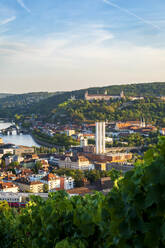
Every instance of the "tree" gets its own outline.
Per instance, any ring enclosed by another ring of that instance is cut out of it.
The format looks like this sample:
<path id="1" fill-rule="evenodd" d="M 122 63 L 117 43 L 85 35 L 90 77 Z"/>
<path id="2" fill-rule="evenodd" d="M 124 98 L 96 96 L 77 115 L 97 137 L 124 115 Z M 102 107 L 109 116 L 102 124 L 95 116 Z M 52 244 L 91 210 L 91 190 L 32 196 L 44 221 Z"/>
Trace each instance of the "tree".
<path id="1" fill-rule="evenodd" d="M 164 210 L 165 206 L 164 194 L 165 180 L 164 182 L 165 174 L 165 138 L 161 138 L 157 146 L 148 151 L 145 155 L 144 161 L 141 161 L 134 170 L 127 172 L 124 178 L 120 180 L 116 183 L 116 186 L 108 196 L 107 201 L 107 209 L 111 217 L 111 222 L 109 232 L 109 237 L 107 240 L 107 247 L 144 247 L 148 248 L 152 246 L 153 248 L 165 246 L 164 230 L 165 224 Z"/>
<path id="2" fill-rule="evenodd" d="M 42 165 L 41 161 L 37 161 L 34 166 L 33 169 L 33 170 L 37 175 L 39 171 L 42 167 Z"/>
<path id="3" fill-rule="evenodd" d="M 15 245 L 17 238 L 17 234 L 15 231 L 17 218 L 17 213 L 11 210 L 9 207 L 8 203 L 6 201 L 0 202 L 0 247 L 9 248 L 17 247 Z"/>
<path id="4" fill-rule="evenodd" d="M 4 170 L 6 167 L 5 160 L 2 159 L 1 164 L 1 166 Z"/>
<path id="5" fill-rule="evenodd" d="M 109 177 L 110 177 L 112 181 L 116 181 L 118 179 L 122 176 L 122 172 L 114 169 L 115 168 L 111 169 L 112 170 L 108 171 L 108 173 L 107 173 Z"/>
<path id="6" fill-rule="evenodd" d="M 19 167 L 20 163 L 19 165 L 19 162 L 15 161 L 16 162 L 12 162 L 8 165 L 8 169 L 12 170 L 18 167 Z"/>
<path id="7" fill-rule="evenodd" d="M 101 211 L 105 197 L 103 194 L 98 193 L 92 196 L 85 195 L 84 197 L 76 196 L 70 198 L 68 194 L 63 191 L 54 193 L 50 193 L 47 202 L 39 197 L 33 197 L 31 202 L 28 205 L 18 217 L 18 223 L 20 223 L 17 229 L 20 239 L 20 248 L 26 248 L 33 247 L 31 248 L 60 247 L 71 247 L 80 248 L 103 247 L 102 244 L 104 244 L 104 233 L 101 231 L 104 225 L 99 222 L 105 223 L 105 219 L 108 224 L 109 220 L 106 216 L 102 216 L 102 211 Z"/>
<path id="8" fill-rule="evenodd" d="M 44 193 L 48 193 L 48 184 L 44 184 L 43 189 Z"/>
<path id="9" fill-rule="evenodd" d="M 86 171 L 85 174 L 86 178 L 91 182 L 89 183 L 94 183 L 98 180 L 100 179 L 100 172 L 97 170 L 89 170 L 91 171 Z"/>

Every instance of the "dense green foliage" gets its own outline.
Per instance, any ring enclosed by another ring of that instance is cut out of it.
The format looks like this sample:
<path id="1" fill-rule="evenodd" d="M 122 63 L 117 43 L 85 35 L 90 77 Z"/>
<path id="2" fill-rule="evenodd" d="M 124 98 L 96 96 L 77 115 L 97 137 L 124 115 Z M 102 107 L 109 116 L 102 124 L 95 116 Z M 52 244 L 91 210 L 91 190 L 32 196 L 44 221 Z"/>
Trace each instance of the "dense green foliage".
<path id="1" fill-rule="evenodd" d="M 49 148 L 41 146 L 39 147 L 34 147 L 36 155 L 37 154 L 44 154 L 42 153 L 47 154 L 52 154 L 56 152 L 56 148 Z"/>
<path id="2" fill-rule="evenodd" d="M 35 174 L 38 174 L 40 169 L 42 168 L 42 162 L 41 161 L 37 161 L 34 165 L 34 167 L 32 169 Z"/>
<path id="3" fill-rule="evenodd" d="M 110 177 L 113 182 L 123 174 L 119 171 L 113 169 L 109 171 L 91 170 L 87 171 L 89 170 L 81 171 L 83 170 L 77 170 L 64 168 L 62 169 L 58 169 L 54 170 L 55 173 L 60 176 L 66 175 L 67 176 L 72 176 L 70 177 L 74 178 L 76 186 L 78 187 L 83 185 L 83 180 L 86 179 L 92 184 L 93 183 L 94 183 L 101 178 L 106 177 Z"/>
<path id="4" fill-rule="evenodd" d="M 64 134 L 55 134 L 54 136 L 50 136 L 41 132 L 39 129 L 35 129 L 33 132 L 33 136 L 39 140 L 51 145 L 52 145 L 56 147 L 63 147 L 68 148 L 72 145 L 78 145 L 79 143 L 71 137 Z"/>
<path id="5" fill-rule="evenodd" d="M 143 161 L 138 162 L 135 169 L 126 173 L 124 177 L 115 182 L 115 186 L 111 192 L 106 196 L 101 193 L 96 193 L 92 195 L 70 197 L 64 192 L 51 193 L 48 200 L 44 200 L 39 197 L 33 197 L 25 209 L 15 213 L 3 203 L 0 204 L 0 247 L 17 248 L 44 248 L 48 247 L 57 248 L 71 248 L 89 248 L 93 247 L 98 248 L 151 248 L 165 247 L 165 153 L 165 140 L 163 137 L 157 145 L 146 153 Z"/>
<path id="6" fill-rule="evenodd" d="M 67 194 L 63 192 L 59 192 L 55 194 L 50 194 L 49 200 L 45 201 L 36 197 L 33 198 L 33 202 L 18 216 L 18 235 L 23 237 L 21 247 L 29 248 L 38 247 L 44 248 L 49 247 L 73 247 L 77 248 L 98 247 L 103 247 L 102 245 L 104 241 L 104 235 L 101 235 L 103 226 L 101 222 L 105 223 L 105 219 L 102 215 L 101 209 L 103 208 L 104 196 L 101 194 L 96 194 L 92 196 L 85 196 L 84 198 L 77 196 L 69 198 Z M 108 218 L 106 220 L 108 223 Z"/>
<path id="7" fill-rule="evenodd" d="M 55 109 L 53 111 L 53 116 L 55 120 L 61 120 L 61 122 L 76 122 L 81 123 L 82 121 L 91 120 L 95 121 L 96 120 L 100 120 L 111 119 L 115 118 L 114 114 L 115 110 L 116 109 L 121 105 L 121 101 L 116 102 L 112 102 L 96 101 L 91 103 L 91 102 L 83 100 L 77 100 L 75 101 L 68 101 L 61 104 Z"/>
<path id="8" fill-rule="evenodd" d="M 136 101 L 132 103 L 127 103 L 122 106 L 117 110 L 116 115 L 116 121 L 119 117 L 119 120 L 140 120 L 141 117 L 145 117 L 145 119 L 149 122 L 158 123 L 163 126 L 164 124 L 165 126 L 165 102 L 151 97 L 148 97 L 143 100 L 140 101 Z"/>
<path id="9" fill-rule="evenodd" d="M 141 147 L 139 146 L 147 147 L 153 144 L 157 144 L 159 135 L 157 132 L 152 132 L 154 133 L 150 133 L 148 137 L 146 137 L 143 135 L 139 133 L 134 133 L 127 135 L 129 136 L 120 137 L 120 139 L 119 140 L 115 140 L 113 144 L 114 147 L 119 147 L 123 146 L 130 147 L 134 147 L 136 146 Z"/>
<path id="10" fill-rule="evenodd" d="M 15 228 L 17 228 L 16 221 L 17 223 L 17 213 L 10 209 L 7 202 L 0 202 L 0 247 L 7 248 L 12 248 L 15 242 L 15 238 L 16 232 Z"/>
<path id="11" fill-rule="evenodd" d="M 108 211 L 112 218 L 111 220 L 110 231 L 108 241 L 109 245 L 112 244 L 112 247 L 153 247 L 153 248 L 165 246 L 165 209 L 164 211 L 165 203 L 165 180 L 164 182 L 165 174 L 165 140 L 164 138 L 159 141 L 158 146 L 148 151 L 145 155 L 144 162 L 140 161 L 135 170 L 128 172 L 122 180 L 117 183 L 117 187 L 113 189 L 111 193 L 108 197 Z"/>
<path id="12" fill-rule="evenodd" d="M 27 114 L 31 112 L 32 105 L 33 106 L 34 106 L 38 103 L 52 96 L 57 94 L 58 93 L 39 92 L 34 92 L 36 93 L 19 94 L 15 94 L 11 95 L 7 94 L 1 97 L 0 98 L 0 117 L 2 118 L 9 117 L 13 118 L 14 115 L 18 113 L 19 114 Z"/>
<path id="13" fill-rule="evenodd" d="M 89 89 L 89 93 L 95 93 L 99 92 L 100 93 L 104 93 L 105 90 L 107 90 L 108 94 L 113 95 L 118 95 L 122 92 L 120 91 L 124 91 L 125 96 L 153 96 L 153 97 L 165 95 L 165 83 L 160 83 L 156 82 L 158 83 L 149 83 L 133 84 L 113 85 L 105 87 L 99 87 L 91 88 Z"/>
<path id="14" fill-rule="evenodd" d="M 68 101 L 61 104 L 53 110 L 52 114 L 52 118 L 55 122 L 55 120 L 61 121 L 62 123 L 69 122 L 73 123 L 74 122 L 80 123 L 83 121 L 91 121 L 101 120 L 116 121 L 139 120 L 143 117 L 145 117 L 145 120 L 150 123 L 157 124 L 164 126 L 165 124 L 165 102 L 154 98 L 145 98 L 144 100 L 136 101 L 123 100 L 121 101 L 95 101 L 91 102 L 83 100 L 72 101 Z"/>

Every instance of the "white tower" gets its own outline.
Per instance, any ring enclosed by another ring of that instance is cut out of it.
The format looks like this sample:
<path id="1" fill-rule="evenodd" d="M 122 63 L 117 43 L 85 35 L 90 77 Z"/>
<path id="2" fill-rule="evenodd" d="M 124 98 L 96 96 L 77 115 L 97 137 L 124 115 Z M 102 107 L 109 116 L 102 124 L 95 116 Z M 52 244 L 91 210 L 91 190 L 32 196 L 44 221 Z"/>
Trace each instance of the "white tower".
<path id="1" fill-rule="evenodd" d="M 104 154 L 105 152 L 105 122 L 96 122 L 96 138 L 95 136 L 96 142 L 96 154 Z"/>
<path id="2" fill-rule="evenodd" d="M 88 146 L 88 142 L 87 138 L 85 138 L 81 137 L 80 142 L 80 147 L 83 147 Z"/>
<path id="3" fill-rule="evenodd" d="M 146 126 L 145 119 L 143 117 L 141 120 L 141 128 L 145 128 Z"/>
<path id="4" fill-rule="evenodd" d="M 121 91 L 120 96 L 121 98 L 125 98 L 124 91 Z"/>

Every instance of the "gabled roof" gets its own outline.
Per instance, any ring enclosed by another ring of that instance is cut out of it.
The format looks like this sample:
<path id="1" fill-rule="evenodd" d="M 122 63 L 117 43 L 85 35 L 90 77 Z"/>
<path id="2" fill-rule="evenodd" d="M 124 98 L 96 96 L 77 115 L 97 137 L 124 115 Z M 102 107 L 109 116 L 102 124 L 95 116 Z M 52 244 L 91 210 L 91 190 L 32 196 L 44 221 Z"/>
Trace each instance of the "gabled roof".
<path id="1" fill-rule="evenodd" d="M 0 182 L 0 189 L 4 189 L 9 188 L 18 187 L 16 185 L 10 182 Z"/>
<path id="2" fill-rule="evenodd" d="M 42 180 L 47 181 L 51 181 L 59 179 L 52 173 L 51 173 L 42 178 Z"/>

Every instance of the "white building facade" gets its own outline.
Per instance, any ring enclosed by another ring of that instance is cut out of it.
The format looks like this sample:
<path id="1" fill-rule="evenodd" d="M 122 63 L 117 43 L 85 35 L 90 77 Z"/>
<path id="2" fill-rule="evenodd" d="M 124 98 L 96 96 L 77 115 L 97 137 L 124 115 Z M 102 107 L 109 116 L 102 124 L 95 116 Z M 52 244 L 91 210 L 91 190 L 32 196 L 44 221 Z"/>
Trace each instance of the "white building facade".
<path id="1" fill-rule="evenodd" d="M 3 182 L 1 183 L 0 184 L 0 192 L 8 192 L 17 193 L 19 189 L 18 186 L 10 182 L 7 183 Z"/>
<path id="2" fill-rule="evenodd" d="M 71 177 L 65 177 L 64 180 L 64 189 L 67 190 L 75 188 L 74 187 L 74 179 Z"/>
<path id="3" fill-rule="evenodd" d="M 48 186 L 48 191 L 51 191 L 49 192 L 56 190 L 56 189 L 60 189 L 60 178 L 59 178 L 53 174 L 51 173 L 49 174 L 40 180 L 43 184 L 47 184 Z"/>

